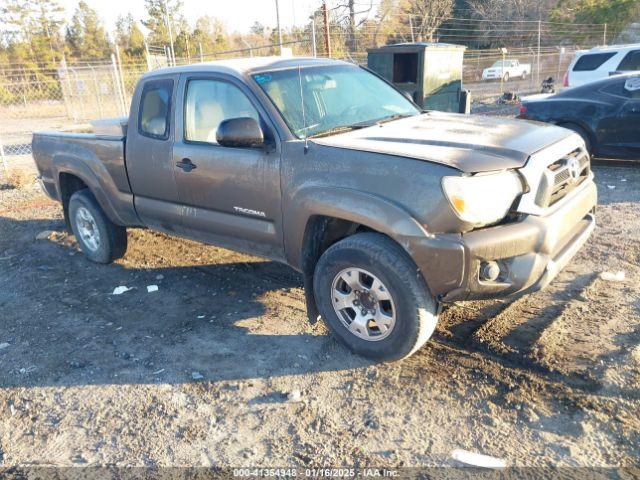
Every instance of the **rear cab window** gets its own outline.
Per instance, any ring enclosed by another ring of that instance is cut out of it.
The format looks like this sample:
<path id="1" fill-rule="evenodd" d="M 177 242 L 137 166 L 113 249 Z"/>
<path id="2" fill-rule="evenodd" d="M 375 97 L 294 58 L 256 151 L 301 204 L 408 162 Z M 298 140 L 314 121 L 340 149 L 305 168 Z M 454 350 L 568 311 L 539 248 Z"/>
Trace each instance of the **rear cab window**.
<path id="1" fill-rule="evenodd" d="M 640 70 L 640 50 L 634 50 L 627 53 L 620 63 L 617 70 L 620 71 L 636 71 Z"/>
<path id="2" fill-rule="evenodd" d="M 596 70 L 600 67 L 607 61 L 617 54 L 615 52 L 607 52 L 603 53 L 585 54 L 581 56 L 573 67 L 573 71 L 579 72 L 582 71 L 592 71 Z"/>
<path id="3" fill-rule="evenodd" d="M 173 86 L 173 81 L 169 79 L 153 80 L 149 81 L 144 85 L 141 97 L 140 104 L 138 124 L 138 131 L 142 135 L 160 140 L 167 140 L 169 136 L 169 119 Z"/>

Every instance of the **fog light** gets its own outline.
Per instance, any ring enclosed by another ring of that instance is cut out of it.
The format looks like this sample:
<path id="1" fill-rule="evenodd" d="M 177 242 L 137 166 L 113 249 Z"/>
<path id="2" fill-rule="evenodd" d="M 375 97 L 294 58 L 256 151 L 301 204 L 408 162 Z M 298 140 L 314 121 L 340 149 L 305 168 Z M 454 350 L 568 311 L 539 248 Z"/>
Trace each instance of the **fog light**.
<path id="1" fill-rule="evenodd" d="M 480 279 L 484 281 L 493 281 L 497 280 L 500 274 L 500 268 L 497 262 L 493 261 L 489 261 L 487 262 L 482 262 L 480 266 Z"/>

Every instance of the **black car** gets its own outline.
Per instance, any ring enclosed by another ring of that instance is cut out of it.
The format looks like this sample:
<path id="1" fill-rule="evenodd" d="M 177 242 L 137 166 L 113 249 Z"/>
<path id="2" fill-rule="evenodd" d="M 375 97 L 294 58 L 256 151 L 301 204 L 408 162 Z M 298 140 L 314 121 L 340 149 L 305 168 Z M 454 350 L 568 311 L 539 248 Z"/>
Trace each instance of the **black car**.
<path id="1" fill-rule="evenodd" d="M 567 90 L 545 98 L 524 100 L 521 106 L 519 118 L 552 123 L 573 130 L 582 136 L 590 153 L 602 157 L 640 160 L 640 75 L 636 73 L 612 77 Z"/>

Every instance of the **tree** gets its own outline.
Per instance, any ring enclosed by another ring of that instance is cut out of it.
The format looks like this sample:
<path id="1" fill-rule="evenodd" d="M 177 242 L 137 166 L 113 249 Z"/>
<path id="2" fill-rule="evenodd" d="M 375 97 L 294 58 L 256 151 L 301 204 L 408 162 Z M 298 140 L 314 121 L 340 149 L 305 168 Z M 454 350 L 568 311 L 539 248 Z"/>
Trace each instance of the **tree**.
<path id="1" fill-rule="evenodd" d="M 56 64 L 62 57 L 62 42 L 60 31 L 64 11 L 56 0 L 5 0 L 0 10 L 5 24 L 8 28 L 4 32 L 7 56 L 14 62 L 21 63 L 26 62 L 50 67 Z"/>
<path id="2" fill-rule="evenodd" d="M 150 31 L 148 38 L 150 43 L 156 45 L 170 45 L 169 31 L 167 22 L 170 22 L 174 41 L 179 32 L 177 25 L 181 24 L 182 18 L 181 12 L 182 8 L 182 0 L 145 0 L 145 5 L 147 12 L 147 18 L 141 22 Z"/>
<path id="3" fill-rule="evenodd" d="M 614 29 L 622 29 L 635 19 L 636 22 L 640 20 L 640 2 L 637 0 L 560 0 L 557 5 L 551 12 L 551 18 L 556 21 L 579 23 L 602 24 L 606 23 Z"/>
<path id="4" fill-rule="evenodd" d="M 91 60 L 102 59 L 109 56 L 111 49 L 109 41 L 106 32 L 99 19 L 97 12 L 81 0 L 78 5 L 71 20 L 71 24 L 67 28 L 66 39 L 71 55 L 78 59 Z"/>
<path id="5" fill-rule="evenodd" d="M 196 21 L 195 28 L 192 34 L 192 41 L 193 47 L 199 49 L 201 44 L 203 53 L 207 54 L 225 50 L 229 48 L 228 42 L 229 36 L 226 28 L 223 22 L 215 17 L 206 15 L 199 17 Z"/>
<path id="6" fill-rule="evenodd" d="M 142 57 L 145 55 L 145 43 L 144 36 L 137 23 L 131 13 L 126 16 L 119 16 L 116 22 L 116 40 L 119 46 L 123 49 L 124 55 L 127 59 L 134 59 Z"/>
<path id="7" fill-rule="evenodd" d="M 454 0 L 402 0 L 400 4 L 400 10 L 405 18 L 401 21 L 407 25 L 409 22 L 409 16 L 411 16 L 411 22 L 415 35 L 416 41 L 433 41 L 436 30 L 445 20 L 451 16 L 454 5 Z"/>

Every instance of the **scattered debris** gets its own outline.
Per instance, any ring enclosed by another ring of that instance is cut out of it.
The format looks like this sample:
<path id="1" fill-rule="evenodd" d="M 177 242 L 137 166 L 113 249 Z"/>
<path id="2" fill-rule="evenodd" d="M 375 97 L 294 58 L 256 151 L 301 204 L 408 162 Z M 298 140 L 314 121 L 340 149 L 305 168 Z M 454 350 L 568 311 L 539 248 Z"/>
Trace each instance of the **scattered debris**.
<path id="1" fill-rule="evenodd" d="M 498 458 L 468 451 L 460 449 L 452 450 L 451 456 L 453 459 L 465 464 L 483 468 L 490 468 L 497 469 L 506 468 L 507 465 L 505 460 Z"/>
<path id="2" fill-rule="evenodd" d="M 497 102 L 499 104 L 516 104 L 520 102 L 520 97 L 516 94 L 512 92 L 504 92 Z"/>
<path id="3" fill-rule="evenodd" d="M 115 295 L 120 295 L 133 289 L 126 286 L 119 286 L 115 288 L 112 294 Z"/>
<path id="4" fill-rule="evenodd" d="M 163 368 L 161 369 L 156 371 L 151 374 L 154 375 L 159 375 L 161 373 L 165 371 L 165 369 Z"/>
<path id="5" fill-rule="evenodd" d="M 287 394 L 287 400 L 291 402 L 300 402 L 302 399 L 302 394 L 300 390 L 293 390 Z"/>
<path id="6" fill-rule="evenodd" d="M 615 189 L 617 187 L 614 185 L 607 185 L 607 188 L 611 190 Z"/>
<path id="7" fill-rule="evenodd" d="M 2 350 L 9 347 L 10 345 L 9 343 L 5 342 L 1 343 L 0 344 L 0 350 Z"/>
<path id="8" fill-rule="evenodd" d="M 35 238 L 37 240 L 47 240 L 54 232 L 51 230 L 44 230 L 37 234 Z"/>
<path id="9" fill-rule="evenodd" d="M 201 373 L 197 372 L 193 372 L 191 375 L 192 380 L 197 381 L 203 380 L 204 378 L 204 377 Z"/>
<path id="10" fill-rule="evenodd" d="M 603 280 L 611 282 L 621 282 L 625 281 L 626 276 L 624 271 L 619 271 L 614 273 L 605 271 L 600 273 L 600 278 Z"/>
<path id="11" fill-rule="evenodd" d="M 159 289 L 160 288 L 156 285 L 148 285 L 146 288 L 148 293 L 157 292 Z"/>
<path id="12" fill-rule="evenodd" d="M 156 275 L 155 279 L 158 280 L 162 280 L 164 279 L 164 275 L 160 274 Z"/>
<path id="13" fill-rule="evenodd" d="M 199 319 L 203 319 L 207 316 L 205 315 L 198 315 L 197 318 Z"/>

